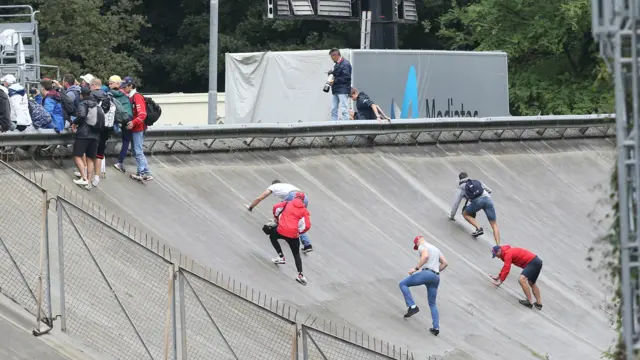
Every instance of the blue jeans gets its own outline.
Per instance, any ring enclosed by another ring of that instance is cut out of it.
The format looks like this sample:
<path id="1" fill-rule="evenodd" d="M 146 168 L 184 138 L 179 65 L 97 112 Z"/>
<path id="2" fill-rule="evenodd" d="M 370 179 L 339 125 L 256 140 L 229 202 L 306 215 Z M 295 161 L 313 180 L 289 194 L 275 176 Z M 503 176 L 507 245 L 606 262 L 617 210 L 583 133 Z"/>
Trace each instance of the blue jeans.
<path id="1" fill-rule="evenodd" d="M 123 164 L 124 161 L 127 155 L 132 137 L 132 133 L 125 129 L 120 131 L 122 131 L 122 145 L 118 160 L 118 163 Z"/>
<path id="2" fill-rule="evenodd" d="M 484 210 L 485 213 L 489 221 L 496 221 L 497 217 L 495 208 L 491 198 L 487 196 L 483 196 L 473 200 L 466 206 L 464 210 L 467 214 L 471 215 L 476 214 L 479 210 Z"/>
<path id="3" fill-rule="evenodd" d="M 133 152 L 136 160 L 137 168 L 137 174 L 142 175 L 149 174 L 151 173 L 148 166 L 147 160 L 145 156 L 143 151 L 144 137 L 144 131 L 138 132 L 132 132 Z"/>
<path id="4" fill-rule="evenodd" d="M 437 292 L 440 280 L 440 276 L 428 270 L 420 270 L 404 279 L 399 284 L 400 289 L 404 297 L 407 307 L 415 306 L 409 287 L 424 285 L 426 286 L 428 295 L 428 301 L 432 318 L 433 328 L 439 329 L 439 315 L 436 303 Z"/>
<path id="5" fill-rule="evenodd" d="M 332 96 L 331 119 L 334 121 L 338 121 L 338 108 L 340 108 L 341 120 L 345 121 L 349 121 L 349 108 L 348 104 L 349 100 L 349 94 L 333 94 Z"/>
<path id="6" fill-rule="evenodd" d="M 311 242 L 306 232 L 305 234 L 300 234 L 299 238 L 305 247 L 311 245 Z M 290 201 L 294 199 L 296 191 L 292 191 L 285 197 L 284 201 Z M 303 202 L 306 208 L 308 208 L 308 198 L 306 194 L 304 199 Z"/>

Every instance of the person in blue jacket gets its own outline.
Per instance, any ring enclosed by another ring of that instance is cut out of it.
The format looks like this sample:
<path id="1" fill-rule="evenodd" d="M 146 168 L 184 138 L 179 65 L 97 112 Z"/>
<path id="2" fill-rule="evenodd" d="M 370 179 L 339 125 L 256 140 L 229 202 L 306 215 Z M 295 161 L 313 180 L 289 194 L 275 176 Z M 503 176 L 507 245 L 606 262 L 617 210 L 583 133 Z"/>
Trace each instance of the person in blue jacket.
<path id="1" fill-rule="evenodd" d="M 65 123 L 60 93 L 54 89 L 53 82 L 49 79 L 45 79 L 41 81 L 41 85 L 43 88 L 43 106 L 47 112 L 51 115 L 53 127 L 56 132 L 59 133 L 65 129 Z"/>

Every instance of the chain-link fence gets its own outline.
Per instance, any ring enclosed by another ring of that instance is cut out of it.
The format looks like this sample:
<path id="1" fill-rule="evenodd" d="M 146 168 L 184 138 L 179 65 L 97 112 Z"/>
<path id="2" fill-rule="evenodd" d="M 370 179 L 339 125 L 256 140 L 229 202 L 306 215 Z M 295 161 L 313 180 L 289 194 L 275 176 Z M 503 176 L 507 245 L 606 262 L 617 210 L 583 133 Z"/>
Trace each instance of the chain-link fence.
<path id="1" fill-rule="evenodd" d="M 403 360 L 413 360 L 413 356 L 408 350 L 404 349 L 398 348 L 382 341 L 375 341 L 375 338 L 371 344 L 369 336 L 365 338 L 362 333 L 359 339 L 357 332 L 352 340 L 348 340 L 302 324 L 302 340 L 303 356 L 305 360 L 340 360 L 344 359 L 355 360 L 386 360 L 390 359 Z M 351 337 L 351 331 L 349 333 Z"/>
<path id="2" fill-rule="evenodd" d="M 47 232 L 47 192 L 39 185 L 5 163 L 0 161 L 0 220 L 0 277 L 0 291 L 32 314 L 41 318 L 50 325 L 51 313 L 49 266 Z"/>
<path id="3" fill-rule="evenodd" d="M 92 212 L 92 203 L 86 210 L 58 196 L 57 207 L 62 330 L 82 339 L 96 349 L 117 359 L 159 359 L 204 360 L 273 360 L 287 359 L 298 360 L 334 359 L 384 359 L 413 360 L 408 352 L 374 340 L 372 344 L 365 343 L 363 335 L 351 337 L 342 336 L 303 325 L 301 332 L 296 322 L 297 311 L 289 306 L 241 285 L 237 288 L 232 279 L 212 275 L 212 271 L 194 265 L 182 267 L 183 258 L 175 265 L 164 256 L 159 246 L 150 248 L 132 238 L 109 222 L 102 211 Z M 303 340 L 302 353 L 297 342 Z"/>
<path id="4" fill-rule="evenodd" d="M 82 339 L 95 348 L 117 359 L 129 360 L 158 359 L 176 359 L 175 327 L 174 266 L 162 257 L 115 230 L 104 222 L 58 196 L 58 231 L 60 271 L 62 330 Z"/>
<path id="5" fill-rule="evenodd" d="M 183 358 L 203 360 L 214 359 L 257 359 L 266 360 L 297 359 L 297 342 L 295 322 L 279 315 L 185 269 L 180 269 L 180 308 L 183 336 Z"/>

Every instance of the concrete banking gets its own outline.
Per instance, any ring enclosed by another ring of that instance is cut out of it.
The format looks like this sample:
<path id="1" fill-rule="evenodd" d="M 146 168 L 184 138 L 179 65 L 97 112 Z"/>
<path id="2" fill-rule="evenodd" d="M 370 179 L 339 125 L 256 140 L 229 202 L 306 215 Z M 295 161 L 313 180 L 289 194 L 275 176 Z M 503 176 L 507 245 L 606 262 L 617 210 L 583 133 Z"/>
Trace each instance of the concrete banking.
<path id="1" fill-rule="evenodd" d="M 156 181 L 141 185 L 112 169 L 97 189 L 88 192 L 72 185 L 70 160 L 62 170 L 46 162 L 30 163 L 19 162 L 17 166 L 44 171 L 46 185 L 55 196 L 59 182 L 112 212 L 129 218 L 137 228 L 176 248 L 193 259 L 309 313 L 340 323 L 411 350 L 418 360 L 434 354 L 439 359 L 596 359 L 611 345 L 615 336 L 606 307 L 611 291 L 586 264 L 587 250 L 607 227 L 599 222 L 611 207 L 600 202 L 608 199 L 609 179 L 616 161 L 612 139 L 590 139 L 343 149 L 308 149 L 230 153 L 165 154 L 148 156 Z M 491 258 L 490 249 L 493 241 L 484 213 L 478 215 L 487 233 L 475 240 L 468 234 L 472 231 L 459 214 L 455 223 L 446 219 L 458 173 L 463 170 L 492 187 L 503 243 L 530 249 L 545 261 L 540 283 L 545 310 L 529 310 L 516 303 L 522 296 L 517 280 L 518 269 L 514 267 L 506 283 L 499 289 L 490 284 L 487 273 L 497 274 L 503 262 Z M 278 269 L 269 259 L 275 255 L 267 237 L 259 230 L 269 215 L 275 199 L 269 197 L 250 214 L 243 206 L 265 189 L 275 178 L 295 184 L 309 195 L 313 226 L 309 234 L 316 250 L 302 259 L 309 283 L 305 288 L 294 281 L 295 271 L 292 261 Z M 441 335 L 435 338 L 427 332 L 431 322 L 424 288 L 412 288 L 422 312 L 406 321 L 402 316 L 406 310 L 398 285 L 418 256 L 412 249 L 412 238 L 420 233 L 441 249 L 451 264 L 442 275 L 438 298 L 441 320 Z M 126 160 L 130 170 L 135 169 L 133 159 Z"/>

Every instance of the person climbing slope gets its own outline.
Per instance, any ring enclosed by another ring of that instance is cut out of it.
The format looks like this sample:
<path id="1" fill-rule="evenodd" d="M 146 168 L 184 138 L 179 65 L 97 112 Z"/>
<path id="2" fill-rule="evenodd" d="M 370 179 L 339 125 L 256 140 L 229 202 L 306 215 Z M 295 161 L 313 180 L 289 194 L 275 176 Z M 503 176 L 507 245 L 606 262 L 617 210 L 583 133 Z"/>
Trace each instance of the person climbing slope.
<path id="1" fill-rule="evenodd" d="M 510 271 L 512 264 L 524 269 L 519 278 L 519 282 L 526 297 L 526 300 L 518 300 L 521 305 L 531 308 L 534 306 L 538 309 L 542 309 L 542 302 L 540 290 L 536 283 L 542 268 L 543 262 L 537 255 L 526 249 L 514 247 L 507 245 L 501 246 L 497 245 L 492 248 L 492 258 L 499 257 L 504 263 L 503 267 L 499 275 L 495 277 L 490 276 L 496 286 L 500 286 L 506 279 Z M 531 291 L 536 298 L 536 302 L 532 304 Z"/>
<path id="2" fill-rule="evenodd" d="M 292 201 L 284 201 L 274 205 L 273 210 L 273 214 L 277 224 L 277 228 L 270 233 L 270 240 L 279 257 L 271 259 L 276 264 L 281 265 L 287 263 L 278 240 L 283 239 L 288 243 L 293 255 L 298 274 L 296 280 L 306 286 L 307 281 L 303 274 L 302 264 L 302 260 L 300 256 L 300 236 L 308 231 L 311 226 L 310 214 L 303 203 L 304 193 L 296 192 Z"/>
<path id="3" fill-rule="evenodd" d="M 475 214 L 483 209 L 492 228 L 496 245 L 500 245 L 500 235 L 497 223 L 496 211 L 490 195 L 493 191 L 480 181 L 470 179 L 465 171 L 459 174 L 458 185 L 451 210 L 449 216 L 450 220 L 455 221 L 455 215 L 460 203 L 463 198 L 467 199 L 468 203 L 463 210 L 463 216 L 467 222 L 474 226 L 475 230 L 471 235 L 475 237 L 482 235 L 484 231 L 475 218 Z"/>

